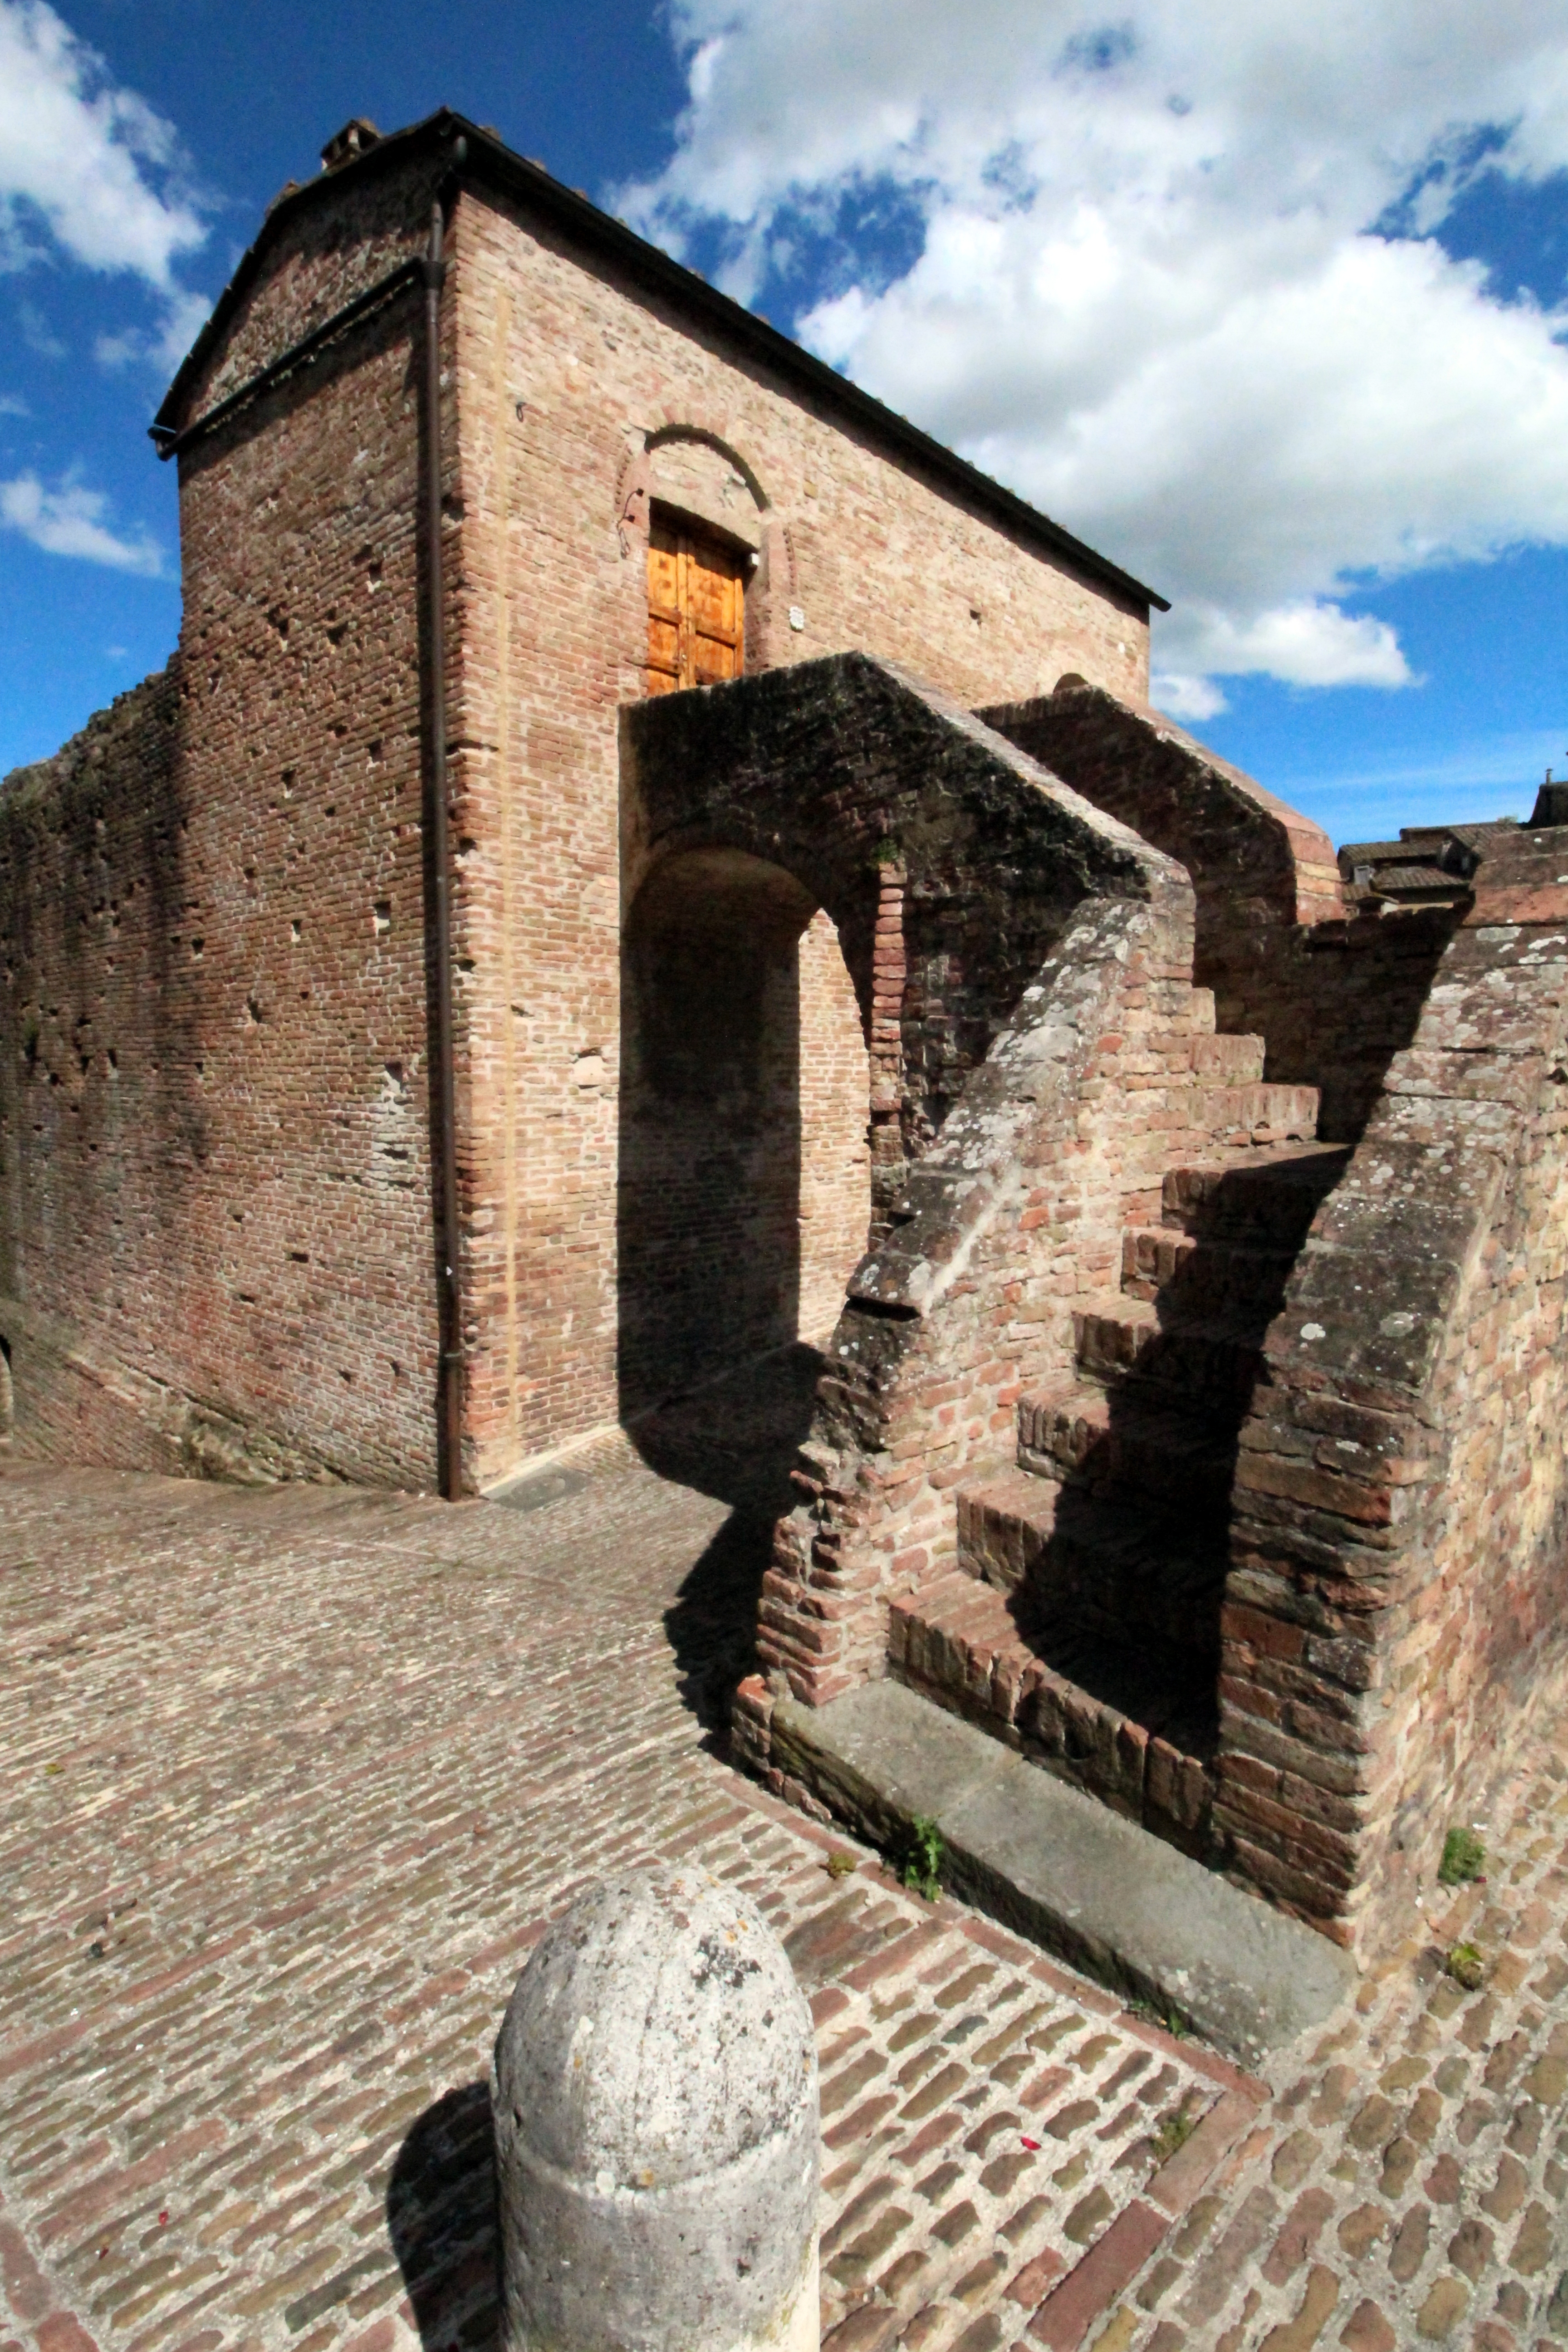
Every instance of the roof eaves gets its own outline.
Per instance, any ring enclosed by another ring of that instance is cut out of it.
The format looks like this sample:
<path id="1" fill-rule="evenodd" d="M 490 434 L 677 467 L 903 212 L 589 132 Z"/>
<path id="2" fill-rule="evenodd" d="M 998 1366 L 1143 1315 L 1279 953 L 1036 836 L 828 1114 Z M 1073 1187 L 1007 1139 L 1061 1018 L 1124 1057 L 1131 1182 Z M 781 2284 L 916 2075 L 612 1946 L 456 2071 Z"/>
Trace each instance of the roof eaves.
<path id="1" fill-rule="evenodd" d="M 531 204 L 573 236 L 618 261 L 629 273 L 720 329 L 731 341 L 961 491 L 971 502 L 1012 530 L 1138 603 L 1168 612 L 1169 601 L 835 370 L 627 226 L 467 119 L 444 109 L 413 126 L 387 136 L 357 158 L 287 192 L 271 205 L 260 229 L 169 388 L 152 429 L 160 439 L 179 433 L 185 397 L 251 285 L 279 226 L 327 185 L 380 172 L 419 152 L 462 138 L 467 145 L 459 176 L 489 183 Z"/>

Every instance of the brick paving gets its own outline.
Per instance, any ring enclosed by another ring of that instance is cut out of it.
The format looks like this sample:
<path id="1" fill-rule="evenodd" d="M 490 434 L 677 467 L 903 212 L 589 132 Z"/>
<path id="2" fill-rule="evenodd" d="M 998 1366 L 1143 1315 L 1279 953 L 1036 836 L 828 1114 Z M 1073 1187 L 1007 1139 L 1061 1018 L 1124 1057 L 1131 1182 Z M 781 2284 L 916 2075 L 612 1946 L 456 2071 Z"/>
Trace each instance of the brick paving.
<path id="1" fill-rule="evenodd" d="M 721 1701 L 740 1670 L 778 1480 L 764 1399 L 725 1415 L 738 1455 L 710 1441 L 711 1403 L 669 1418 L 640 1461 L 622 1440 L 579 1457 L 505 1507 L 306 1486 L 251 1492 L 115 1474 L 11 1471 L 0 1484 L 5 1914 L 0 1931 L 0 2352 L 217 2352 L 220 2347 L 442 2352 L 494 2342 L 494 2247 L 485 2066 L 511 1981 L 545 1921 L 585 1878 L 642 1859 L 691 1857 L 752 1891 L 784 1937 L 818 2021 L 824 2107 L 824 2333 L 839 2352 L 1047 2347 L 1381 2347 L 1428 2337 L 1501 2352 L 1568 2339 L 1558 2221 L 1565 2158 L 1568 1749 L 1546 1743 L 1536 1775 L 1502 1800 L 1487 1887 L 1458 1896 L 1337 2029 L 1269 2089 L 1154 2027 L 960 1906 L 906 1894 L 875 1856 L 777 1807 L 722 1761 Z M 1440 1974 L 1438 1955 L 1463 1927 L 1489 1952 L 1491 1976 L 1473 1997 Z"/>
<path id="2" fill-rule="evenodd" d="M 1487 1807 L 1485 1883 L 1441 1894 L 1412 1922 L 1405 1946 L 1361 1986 L 1355 2014 L 1279 2064 L 1271 2102 L 1138 2281 L 1109 2313 L 1097 2342 L 1103 2352 L 1301 2352 L 1317 2344 L 1368 2352 L 1435 2343 L 1481 2352 L 1561 2352 L 1568 2344 L 1568 1727 L 1552 1726 L 1533 1749 L 1528 1768 L 1494 1790 Z M 1488 1968 L 1484 1982 L 1468 1992 L 1447 1972 L 1447 1957 L 1458 1943 L 1477 1945 Z"/>

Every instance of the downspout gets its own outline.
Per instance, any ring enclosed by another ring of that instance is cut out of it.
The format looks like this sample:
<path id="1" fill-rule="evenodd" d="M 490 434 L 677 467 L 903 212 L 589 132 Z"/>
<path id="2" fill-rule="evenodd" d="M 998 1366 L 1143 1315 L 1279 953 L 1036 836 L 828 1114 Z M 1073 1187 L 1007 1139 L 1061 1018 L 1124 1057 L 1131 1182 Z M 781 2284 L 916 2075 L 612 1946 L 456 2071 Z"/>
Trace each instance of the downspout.
<path id="1" fill-rule="evenodd" d="M 448 836 L 444 588 L 442 541 L 440 299 L 445 278 L 443 203 L 439 193 L 432 205 L 429 243 L 423 266 L 426 319 L 421 449 L 424 468 L 423 499 L 426 559 L 426 646 L 429 754 L 425 794 L 429 848 L 431 948 L 435 1000 L 435 1031 L 430 1085 L 433 1156 L 439 1184 L 437 1437 L 440 1491 L 448 1501 L 459 1499 L 462 1488 L 463 1334 L 459 1209 L 457 1160 L 452 940 Z M 453 163 L 462 163 L 467 143 L 459 139 L 454 145 Z"/>

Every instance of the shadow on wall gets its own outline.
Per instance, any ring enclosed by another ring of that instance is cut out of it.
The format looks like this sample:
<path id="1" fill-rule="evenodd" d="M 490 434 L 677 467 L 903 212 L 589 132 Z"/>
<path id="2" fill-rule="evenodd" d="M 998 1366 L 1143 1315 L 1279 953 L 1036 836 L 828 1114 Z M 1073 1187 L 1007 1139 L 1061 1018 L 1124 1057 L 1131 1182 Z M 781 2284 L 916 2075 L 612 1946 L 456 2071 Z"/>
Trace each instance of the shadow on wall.
<path id="1" fill-rule="evenodd" d="M 738 1362 L 795 1340 L 800 1279 L 799 937 L 815 910 L 810 896 L 784 870 L 736 852 L 712 851 L 675 858 L 656 868 L 633 907 L 623 953 L 621 1097 L 617 1207 L 618 1373 L 623 1418 Z"/>
<path id="2" fill-rule="evenodd" d="M 868 1071 L 858 1011 L 835 935 L 809 892 L 783 868 L 733 849 L 707 849 L 671 858 L 655 868 L 633 905 L 622 961 L 622 1068 L 617 1203 L 618 1375 L 622 1420 L 832 1326 L 850 1272 L 865 1246 L 868 1216 Z"/>

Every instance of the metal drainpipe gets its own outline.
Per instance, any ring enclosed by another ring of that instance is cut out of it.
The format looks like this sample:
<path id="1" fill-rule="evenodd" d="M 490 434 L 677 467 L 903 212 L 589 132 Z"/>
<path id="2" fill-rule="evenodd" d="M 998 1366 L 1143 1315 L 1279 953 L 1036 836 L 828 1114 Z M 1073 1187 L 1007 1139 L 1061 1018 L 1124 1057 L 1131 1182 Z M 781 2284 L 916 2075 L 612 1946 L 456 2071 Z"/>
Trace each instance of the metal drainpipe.
<path id="1" fill-rule="evenodd" d="M 424 263 L 426 321 L 422 445 L 426 562 L 426 647 L 430 740 L 426 797 L 432 898 L 436 1032 L 430 1097 L 441 1202 L 438 1300 L 438 1451 L 441 1493 L 451 1501 L 462 1493 L 463 1327 L 456 1129 L 453 982 L 448 837 L 442 520 L 440 299 L 445 278 L 443 204 L 439 194 L 432 206 L 428 249 Z"/>

